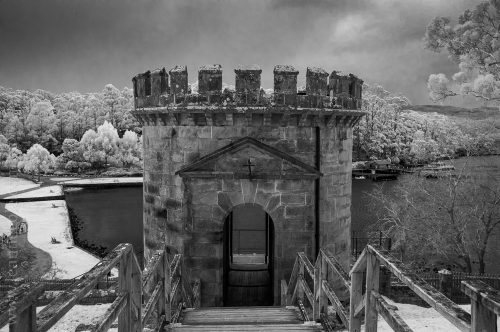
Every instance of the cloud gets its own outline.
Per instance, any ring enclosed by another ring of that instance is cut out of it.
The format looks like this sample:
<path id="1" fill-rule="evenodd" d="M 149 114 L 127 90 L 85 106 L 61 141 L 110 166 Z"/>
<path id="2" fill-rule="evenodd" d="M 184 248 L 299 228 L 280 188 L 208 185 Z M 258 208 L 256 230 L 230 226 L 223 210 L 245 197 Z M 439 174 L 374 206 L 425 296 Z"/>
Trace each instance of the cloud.
<path id="1" fill-rule="evenodd" d="M 455 17 L 466 8 L 475 5 L 469 0 L 272 0 L 250 1 L 212 0 L 195 1 L 151 0 L 69 0 L 2 0 L 0 4 L 0 38 L 2 45 L 0 52 L 0 85 L 31 89 L 41 88 L 57 92 L 70 90 L 89 91 L 101 90 L 107 82 L 119 87 L 132 85 L 130 79 L 135 73 L 163 66 L 170 68 L 177 64 L 187 64 L 191 81 L 196 80 L 196 68 L 206 63 L 221 63 L 225 82 L 234 83 L 234 68 L 239 64 L 259 64 L 263 70 L 262 80 L 265 87 L 273 87 L 272 69 L 275 64 L 293 64 L 301 70 L 299 82 L 304 80 L 307 65 L 322 67 L 329 71 L 336 69 L 356 73 L 367 80 L 384 84 L 389 89 L 400 90 L 417 103 L 427 102 L 425 86 L 429 73 L 453 71 L 453 66 L 444 55 L 434 54 L 423 49 L 421 41 L 427 24 L 435 15 Z"/>

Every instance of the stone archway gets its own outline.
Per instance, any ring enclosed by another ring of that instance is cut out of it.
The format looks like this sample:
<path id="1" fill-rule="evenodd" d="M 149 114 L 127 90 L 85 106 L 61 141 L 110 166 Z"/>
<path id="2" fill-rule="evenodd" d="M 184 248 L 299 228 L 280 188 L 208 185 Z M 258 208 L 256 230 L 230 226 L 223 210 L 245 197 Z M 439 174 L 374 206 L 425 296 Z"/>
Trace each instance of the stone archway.
<path id="1" fill-rule="evenodd" d="M 223 264 L 223 294 L 225 306 L 246 306 L 273 305 L 274 299 L 273 285 L 274 277 L 274 223 L 270 215 L 258 204 L 247 203 L 235 206 L 227 216 L 224 223 Z"/>

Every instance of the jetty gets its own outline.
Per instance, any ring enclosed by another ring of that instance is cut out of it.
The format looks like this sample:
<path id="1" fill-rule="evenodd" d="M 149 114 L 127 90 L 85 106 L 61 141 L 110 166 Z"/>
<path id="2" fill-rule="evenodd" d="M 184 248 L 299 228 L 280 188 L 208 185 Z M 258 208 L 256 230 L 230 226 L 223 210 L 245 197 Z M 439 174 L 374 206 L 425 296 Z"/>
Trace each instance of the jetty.
<path id="1" fill-rule="evenodd" d="M 364 178 L 365 179 L 370 179 L 374 181 L 383 181 L 396 180 L 400 174 L 404 172 L 400 166 L 392 164 L 390 161 L 384 160 L 373 160 L 375 161 L 366 162 L 363 167 L 352 170 L 352 177 L 356 179 Z"/>

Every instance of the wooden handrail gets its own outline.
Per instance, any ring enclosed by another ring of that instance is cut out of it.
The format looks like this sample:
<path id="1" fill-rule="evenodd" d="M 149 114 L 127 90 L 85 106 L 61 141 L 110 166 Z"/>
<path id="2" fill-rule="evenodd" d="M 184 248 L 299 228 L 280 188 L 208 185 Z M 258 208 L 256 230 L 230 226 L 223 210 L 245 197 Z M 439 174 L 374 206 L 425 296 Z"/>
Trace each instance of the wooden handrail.
<path id="1" fill-rule="evenodd" d="M 181 256 L 180 254 L 176 254 L 173 259 L 171 263 L 170 264 L 170 270 L 172 275 L 173 275 L 179 272 L 178 271 L 180 264 Z"/>
<path id="2" fill-rule="evenodd" d="M 170 296 L 171 299 L 175 297 L 180 288 L 179 286 L 180 282 L 180 277 L 177 277 L 174 281 L 173 279 L 172 287 L 171 291 Z"/>
<path id="3" fill-rule="evenodd" d="M 338 297 L 332 290 L 332 286 L 328 284 L 328 274 L 330 273 L 337 279 L 341 280 L 343 286 L 348 290 L 351 286 L 349 276 L 332 254 L 327 250 L 321 249 L 313 266 L 305 254 L 300 251 L 297 255 L 292 272 L 288 284 L 285 279 L 281 281 L 281 303 L 283 306 L 297 304 L 301 310 L 303 316 L 305 320 L 311 319 L 325 321 L 323 325 L 327 328 L 327 326 L 331 325 L 331 321 L 328 317 L 328 303 L 330 302 L 337 313 L 346 326 L 349 326 L 348 316 L 348 311 L 343 305 Z M 313 316 L 310 318 L 305 311 L 304 302 L 304 296 L 312 309 Z M 314 290 L 310 289 L 304 275 L 308 275 L 314 283 Z"/>
<path id="4" fill-rule="evenodd" d="M 300 259 L 301 263 L 304 267 L 305 269 L 308 273 L 311 278 L 314 276 L 314 268 L 310 261 L 309 260 L 302 251 L 298 253 L 298 258 Z"/>
<path id="5" fill-rule="evenodd" d="M 471 330 L 472 332 L 487 331 L 497 331 L 497 318 L 500 314 L 500 291 L 493 288 L 481 281 L 472 280 L 474 281 L 461 281 L 461 289 L 465 294 L 471 298 L 472 325 Z"/>
<path id="6" fill-rule="evenodd" d="M 382 316 L 393 330 L 408 332 L 412 330 L 397 313 L 397 308 L 386 301 L 379 293 L 379 282 L 380 266 L 384 266 L 406 285 L 451 323 L 461 331 L 474 332 L 496 330 L 496 316 L 500 314 L 500 292 L 479 281 L 462 281 L 462 290 L 471 297 L 472 305 L 472 325 L 471 315 L 405 267 L 403 263 L 392 256 L 387 252 L 368 244 L 365 249 L 359 257 L 348 274 L 334 256 L 326 250 L 321 249 L 313 266 L 304 253 L 298 253 L 294 265 L 289 281 L 281 280 L 281 302 L 282 306 L 293 305 L 298 306 L 305 321 L 310 319 L 321 321 L 323 326 L 327 331 L 331 331 L 332 321 L 329 316 L 333 309 L 345 326 L 352 332 L 361 331 L 362 315 L 364 311 L 366 330 L 377 332 L 378 315 Z M 349 308 L 345 307 L 330 282 L 334 278 L 350 292 L 350 301 Z M 305 278 L 306 274 L 310 276 L 314 283 L 314 289 L 312 292 Z M 311 319 L 304 304 L 310 304 L 313 314 Z M 363 286 L 366 290 L 363 295 Z"/>
<path id="7" fill-rule="evenodd" d="M 321 259 L 325 261 L 333 272 L 338 277 L 345 287 L 346 289 L 350 289 L 351 288 L 351 284 L 350 280 L 349 275 L 342 267 L 340 263 L 328 250 L 322 249 L 321 248 L 320 253 Z"/>
<path id="8" fill-rule="evenodd" d="M 373 290 L 371 293 L 372 300 L 375 304 L 378 313 L 385 319 L 388 324 L 394 331 L 403 332 L 411 332 L 413 331 L 396 312 L 397 307 L 391 305 L 387 303 L 379 293 Z"/>
<path id="9" fill-rule="evenodd" d="M 83 275 L 69 290 L 65 291 L 55 299 L 40 312 L 36 320 L 37 331 L 42 332 L 48 331 L 54 324 L 74 306 L 79 299 L 80 299 L 94 287 L 100 277 L 107 275 L 121 260 L 131 252 L 132 248 L 131 244 L 120 244 L 112 251 L 100 262 L 88 272 Z"/>
<path id="10" fill-rule="evenodd" d="M 153 311 L 157 311 L 157 330 L 162 330 L 165 325 L 178 319 L 180 312 L 185 305 L 199 307 L 201 300 L 200 291 L 201 287 L 200 280 L 196 278 L 192 287 L 186 273 L 183 273 L 182 255 L 176 254 L 170 263 L 167 248 L 155 251 L 146 264 L 145 268 L 141 272 L 137 259 L 130 244 L 120 244 L 95 266 L 72 284 L 58 296 L 37 315 L 35 310 L 37 298 L 44 292 L 43 284 L 34 282 L 24 284 L 9 292 L 9 296 L 5 299 L 0 300 L 0 328 L 9 323 L 10 331 L 43 332 L 48 330 L 90 291 L 95 287 L 101 278 L 105 276 L 113 269 L 118 267 L 119 271 L 118 284 L 118 296 L 95 325 L 88 327 L 92 331 L 107 331 L 113 322 L 118 318 L 118 332 L 139 332 L 152 316 Z M 146 289 L 152 289 L 148 286 L 153 285 L 151 295 L 146 299 Z M 172 308 L 176 308 L 172 319 Z"/>
<path id="11" fill-rule="evenodd" d="M 395 258 L 386 251 L 378 249 L 371 245 L 367 246 L 354 265 L 350 272 L 351 278 L 350 323 L 349 331 L 360 331 L 361 325 L 361 316 L 362 310 L 364 307 L 366 330 L 377 332 L 377 318 L 379 313 L 395 331 L 411 331 L 404 321 L 399 317 L 392 306 L 388 305 L 378 293 L 379 281 L 379 274 L 380 266 L 383 265 L 397 277 L 402 282 L 415 292 L 418 296 L 430 305 L 446 319 L 460 330 L 465 332 L 471 331 L 471 319 L 469 314 L 410 270 L 404 266 L 402 262 Z M 366 270 L 366 290 L 365 295 L 362 294 L 363 282 L 363 274 Z"/>
<path id="12" fill-rule="evenodd" d="M 470 331 L 471 323 L 471 315 L 454 302 L 449 299 L 410 270 L 400 261 L 388 253 L 386 252 L 383 253 L 369 244 L 366 249 L 371 255 L 375 256 L 377 260 L 392 272 L 397 278 L 411 289 L 421 298 L 430 305 L 452 324 L 462 331 Z"/>
<path id="13" fill-rule="evenodd" d="M 6 298 L 5 298 L 0 301 L 0 327 L 2 327 L 8 323 L 12 326 L 15 326 L 14 331 L 29 330 L 34 320 L 36 313 L 36 308 L 35 304 L 36 300 L 43 292 L 43 285 L 32 282 L 17 287 L 9 292 Z"/>
<path id="14" fill-rule="evenodd" d="M 337 313 L 341 320 L 348 329 L 349 327 L 349 315 L 346 309 L 342 304 L 340 300 L 330 286 L 326 280 L 322 280 L 322 289 L 325 294 L 332 304 L 336 313 Z"/>
<path id="15" fill-rule="evenodd" d="M 300 276 L 299 277 L 299 281 L 297 286 L 301 288 L 309 302 L 309 304 L 312 306 L 314 304 L 314 300 L 313 295 L 307 284 L 304 279 Z"/>
<path id="16" fill-rule="evenodd" d="M 154 277 L 163 262 L 164 256 L 164 251 L 162 250 L 157 250 L 152 256 L 149 260 L 145 267 L 143 271 L 142 278 L 142 287 L 145 288 L 150 280 Z"/>
<path id="17" fill-rule="evenodd" d="M 163 291 L 163 286 L 161 282 L 158 282 L 153 292 L 144 309 L 141 320 L 143 325 L 144 327 L 144 325 L 153 312 L 155 307 L 154 308 L 155 305 L 158 301 Z"/>
<path id="18" fill-rule="evenodd" d="M 117 298 L 107 310 L 99 324 L 90 331 L 94 332 L 98 332 L 107 331 L 111 326 L 118 316 L 125 308 L 128 302 L 128 294 L 123 294 L 117 297 Z"/>

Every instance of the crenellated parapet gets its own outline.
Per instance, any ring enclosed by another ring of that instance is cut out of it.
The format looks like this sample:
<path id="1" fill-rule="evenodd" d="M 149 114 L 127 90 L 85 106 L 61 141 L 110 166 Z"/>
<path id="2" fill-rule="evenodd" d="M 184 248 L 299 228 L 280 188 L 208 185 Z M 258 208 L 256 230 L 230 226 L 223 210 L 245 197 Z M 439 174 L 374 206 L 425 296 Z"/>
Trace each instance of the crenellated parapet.
<path id="1" fill-rule="evenodd" d="M 240 106 L 247 105 L 258 105 L 260 100 L 264 98 L 261 95 L 261 75 L 262 71 L 259 67 L 254 65 L 255 66 L 240 66 L 235 69 L 236 78 L 235 76 L 235 99 L 236 103 Z"/>
<path id="2" fill-rule="evenodd" d="M 210 125 L 215 122 L 221 125 L 231 125 L 235 120 L 219 121 L 222 117 L 221 113 L 240 113 L 235 118 L 243 116 L 247 124 L 259 125 L 253 118 L 262 118 L 261 125 L 297 125 L 312 126 L 338 122 L 327 119 L 333 114 L 351 114 L 356 119 L 361 116 L 362 85 L 363 81 L 351 74 L 343 75 L 334 70 L 330 75 L 324 69 L 315 67 L 308 67 L 306 71 L 306 85 L 305 90 L 298 91 L 297 86 L 299 71 L 290 65 L 278 65 L 274 67 L 274 91 L 267 94 L 261 86 L 261 78 L 262 70 L 257 66 L 240 66 L 235 69 L 235 90 L 222 88 L 223 76 L 221 65 L 206 65 L 200 67 L 198 73 L 198 89 L 196 93 L 191 92 L 188 83 L 188 72 L 186 66 L 176 66 L 167 72 L 165 68 L 138 74 L 133 78 L 135 107 L 134 115 L 143 123 L 154 121 L 165 124 L 169 123 L 180 125 Z M 204 122 L 199 124 L 197 113 L 205 113 Z M 183 118 L 189 118 L 186 123 Z M 263 116 L 254 116 L 259 113 Z"/>
<path id="3" fill-rule="evenodd" d="M 353 74 L 345 75 L 334 71 L 330 74 L 329 81 L 329 92 L 332 97 L 340 101 L 340 106 L 345 107 L 349 104 L 349 98 L 353 98 L 356 100 L 362 100 L 362 89 L 363 81 L 354 75 Z"/>

